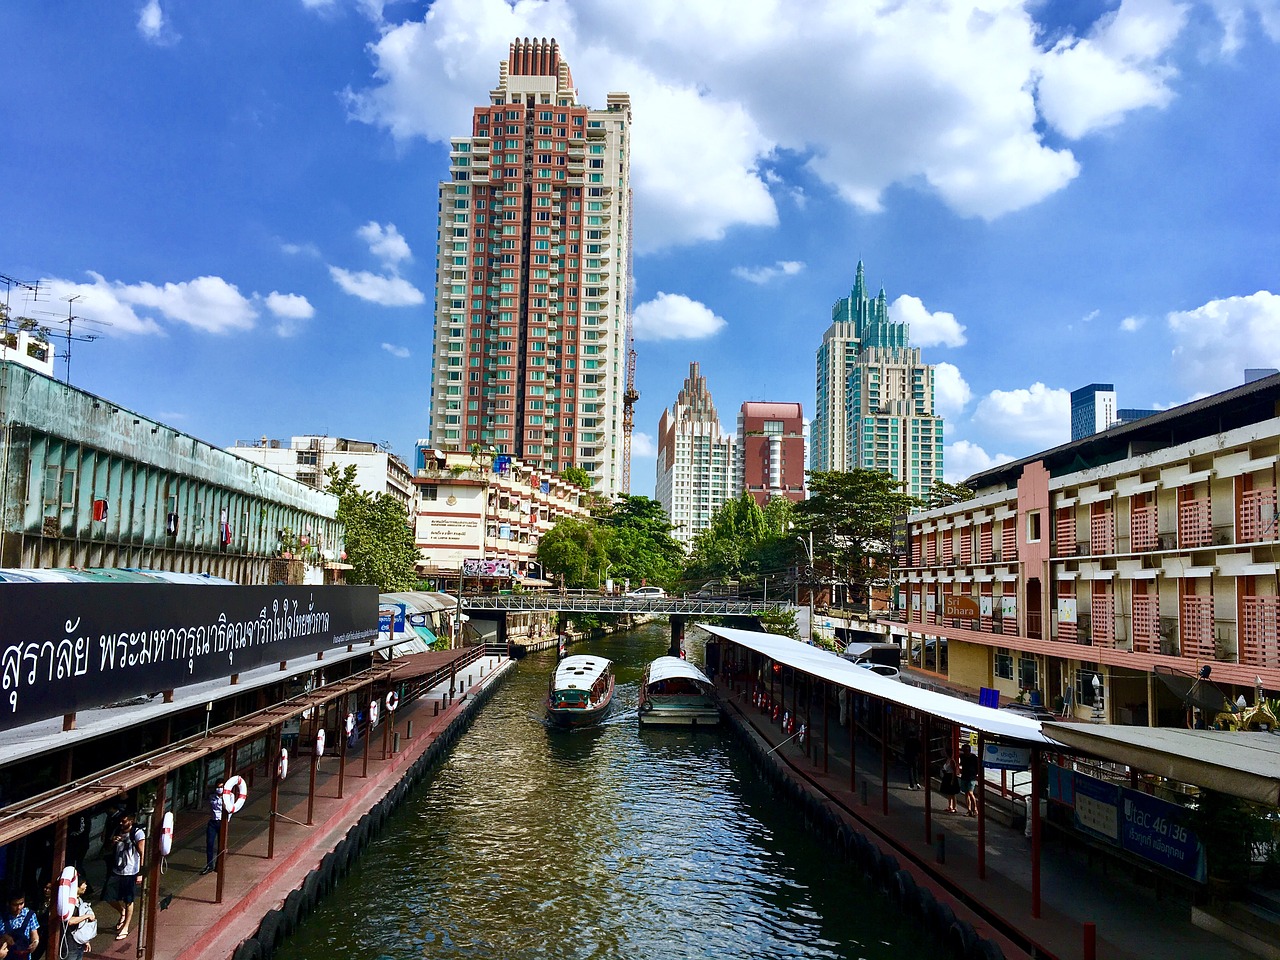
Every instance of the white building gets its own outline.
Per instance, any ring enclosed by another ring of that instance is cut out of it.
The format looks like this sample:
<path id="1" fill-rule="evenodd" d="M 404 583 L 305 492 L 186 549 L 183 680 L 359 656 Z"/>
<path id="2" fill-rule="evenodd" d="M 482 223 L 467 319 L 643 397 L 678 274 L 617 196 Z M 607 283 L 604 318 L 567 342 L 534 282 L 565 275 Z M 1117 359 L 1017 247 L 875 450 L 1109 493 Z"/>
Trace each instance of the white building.
<path id="1" fill-rule="evenodd" d="M 689 373 L 673 407 L 664 411 L 659 424 L 655 498 L 663 505 L 674 527 L 673 536 L 687 546 L 699 532 L 708 528 L 714 510 L 735 494 L 736 437 L 722 429 L 713 401 L 697 362 L 692 362 Z"/>
<path id="2" fill-rule="evenodd" d="M 350 464 L 356 467 L 355 485 L 372 494 L 385 493 L 401 501 L 408 512 L 414 496 L 413 473 L 400 458 L 377 443 L 327 436 L 306 435 L 292 437 L 287 440 L 270 439 L 264 436 L 252 442 L 238 441 L 229 451 L 239 456 L 320 490 L 327 486 L 326 470 L 333 464 L 341 474 Z"/>

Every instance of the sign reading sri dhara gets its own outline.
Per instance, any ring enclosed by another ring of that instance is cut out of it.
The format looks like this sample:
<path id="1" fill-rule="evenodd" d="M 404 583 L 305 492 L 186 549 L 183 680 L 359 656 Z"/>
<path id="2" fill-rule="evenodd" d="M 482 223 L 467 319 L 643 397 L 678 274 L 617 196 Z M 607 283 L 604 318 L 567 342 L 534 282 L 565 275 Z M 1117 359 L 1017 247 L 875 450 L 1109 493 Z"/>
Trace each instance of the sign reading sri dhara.
<path id="1" fill-rule="evenodd" d="M 978 601 L 970 597 L 954 595 L 944 595 L 944 609 L 943 614 L 944 618 L 967 619 L 976 620 L 980 617 Z"/>

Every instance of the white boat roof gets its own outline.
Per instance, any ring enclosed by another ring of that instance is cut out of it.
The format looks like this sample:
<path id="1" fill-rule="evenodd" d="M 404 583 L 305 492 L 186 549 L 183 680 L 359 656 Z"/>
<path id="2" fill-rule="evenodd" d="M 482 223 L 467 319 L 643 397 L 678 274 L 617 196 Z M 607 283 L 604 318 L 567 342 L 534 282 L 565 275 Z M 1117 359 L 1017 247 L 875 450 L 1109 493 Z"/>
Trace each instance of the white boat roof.
<path id="1" fill-rule="evenodd" d="M 664 656 L 656 659 L 649 665 L 648 676 L 648 682 L 653 683 L 674 678 L 685 678 L 709 685 L 711 682 L 707 676 L 693 664 L 686 660 L 679 657 L 669 656 Z"/>
<path id="2" fill-rule="evenodd" d="M 713 635 L 756 651 L 777 662 L 856 692 L 870 695 L 953 722 L 974 730 L 1008 739 L 1035 744 L 1054 743 L 1045 734 L 1040 721 L 1004 710 L 983 706 L 961 698 L 917 687 L 881 676 L 827 651 L 784 636 L 702 624 L 697 625 Z"/>
<path id="3" fill-rule="evenodd" d="M 606 658 L 588 655 L 574 655 L 566 658 L 559 663 L 554 675 L 554 689 L 589 689 L 595 682 L 611 665 L 611 661 Z"/>

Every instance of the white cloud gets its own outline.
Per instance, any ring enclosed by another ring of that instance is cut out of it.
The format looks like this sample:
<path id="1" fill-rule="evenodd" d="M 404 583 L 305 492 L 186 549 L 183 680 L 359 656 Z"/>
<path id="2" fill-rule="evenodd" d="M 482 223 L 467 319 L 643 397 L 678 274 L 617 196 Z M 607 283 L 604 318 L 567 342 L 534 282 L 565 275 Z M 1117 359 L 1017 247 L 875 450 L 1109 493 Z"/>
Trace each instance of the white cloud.
<path id="1" fill-rule="evenodd" d="M 282 242 L 280 246 L 281 251 L 287 255 L 294 256 L 305 256 L 318 259 L 322 256 L 319 249 L 314 243 L 309 242 L 298 244 L 298 243 Z"/>
<path id="2" fill-rule="evenodd" d="M 409 282 L 398 276 L 374 274 L 368 271 L 352 272 L 330 264 L 329 269 L 332 278 L 345 292 L 364 300 L 384 306 L 408 306 L 422 304 L 425 300 L 424 294 Z"/>
<path id="3" fill-rule="evenodd" d="M 296 335 L 303 328 L 303 322 L 312 318 L 316 311 L 305 296 L 294 294 L 284 294 L 274 291 L 263 299 L 268 310 L 280 320 L 275 329 L 276 333 L 284 338 Z"/>
<path id="4" fill-rule="evenodd" d="M 411 352 L 407 347 L 401 346 L 386 342 L 382 342 L 381 348 L 393 356 L 399 358 L 407 358 L 411 356 Z"/>
<path id="5" fill-rule="evenodd" d="M 1006 438 L 1035 444 L 1042 448 L 1049 448 L 1070 440 L 1070 407 L 1069 390 L 1049 388 L 1039 381 L 1030 387 L 1007 391 L 993 390 L 979 402 L 973 417 L 974 422 L 980 424 Z"/>
<path id="6" fill-rule="evenodd" d="M 751 268 L 743 266 L 734 267 L 731 272 L 736 277 L 758 285 L 764 285 L 779 277 L 797 275 L 805 269 L 805 263 L 798 261 L 787 261 L 779 260 L 772 266 Z"/>
<path id="7" fill-rule="evenodd" d="M 388 224 L 384 227 L 376 222 L 372 221 L 357 230 L 357 235 L 367 243 L 372 254 L 382 261 L 387 268 L 393 268 L 401 262 L 413 259 L 409 246 L 394 224 Z"/>
<path id="8" fill-rule="evenodd" d="M 954 419 L 959 416 L 972 398 L 971 388 L 955 365 L 948 363 L 939 363 L 934 366 L 934 394 L 936 413 L 946 419 Z"/>
<path id="9" fill-rule="evenodd" d="M 1131 110 L 1168 103 L 1174 71 L 1165 61 L 1188 16 L 1184 7 L 1168 0 L 1124 0 L 1119 8 L 1046 50 L 1037 0 L 906 0 L 869 7 L 840 0 L 811 0 L 802 16 L 784 16 L 777 3 L 600 0 L 585 6 L 563 0 L 435 0 L 420 19 L 386 25 L 369 49 L 375 66 L 373 85 L 345 93 L 352 116 L 385 128 L 399 139 L 424 137 L 441 143 L 470 129 L 472 111 L 494 84 L 513 37 L 557 37 L 584 102 L 602 107 L 607 91 L 627 90 L 633 102 L 632 175 L 636 198 L 636 248 L 640 251 L 721 238 L 733 227 L 776 225 L 775 195 L 796 198 L 795 187 L 770 167 L 780 150 L 796 155 L 839 196 L 866 211 L 879 210 L 883 193 L 895 184 L 933 191 L 958 214 L 990 219 L 1037 202 L 1074 180 L 1080 168 L 1071 151 L 1045 143 L 1045 123 L 1072 138 L 1119 123 Z"/>
<path id="10" fill-rule="evenodd" d="M 1273 41 L 1280 42 L 1280 2 L 1276 0 L 1208 0 L 1224 31 L 1219 52 L 1224 56 L 1232 56 L 1243 44 L 1243 35 L 1247 30 L 1252 17 L 1256 18 L 1264 33 Z"/>
<path id="11" fill-rule="evenodd" d="M 888 306 L 889 318 L 895 322 L 907 322 L 910 326 L 910 342 L 919 347 L 939 346 L 960 347 L 966 343 L 965 327 L 957 322 L 955 315 L 946 311 L 929 312 L 918 297 L 902 294 Z"/>
<path id="12" fill-rule="evenodd" d="M 1263 290 L 1248 296 L 1238 296 L 1213 300 L 1194 310 L 1168 313 L 1167 324 L 1176 341 L 1173 356 L 1174 364 L 1183 382 L 1193 390 L 1214 392 L 1242 382 L 1245 368 L 1280 367 L 1280 295 Z"/>
<path id="13" fill-rule="evenodd" d="M 656 457 L 656 445 L 653 437 L 648 434 L 641 432 L 634 432 L 632 436 L 632 455 L 636 458 L 652 458 Z"/>
<path id="14" fill-rule="evenodd" d="M 944 447 L 944 481 L 951 483 L 958 483 L 971 476 L 1002 463 L 1009 462 L 1016 458 L 1005 454 L 988 455 L 981 447 L 966 440 L 961 440 Z"/>
<path id="15" fill-rule="evenodd" d="M 1134 316 L 1130 316 L 1121 320 L 1119 327 L 1122 332 L 1135 332 L 1141 328 L 1145 322 L 1145 318 Z"/>
<path id="16" fill-rule="evenodd" d="M 142 37 L 150 43 L 161 46 L 171 45 L 180 40 L 180 36 L 173 31 L 165 16 L 158 0 L 147 0 L 144 6 L 140 9 L 137 28 Z"/>
<path id="17" fill-rule="evenodd" d="M 90 272 L 91 284 L 58 279 L 46 279 L 41 283 L 49 288 L 51 299 L 80 298 L 75 301 L 78 314 L 107 325 L 104 329 L 111 334 L 156 334 L 164 329 L 150 310 L 167 320 L 185 324 L 208 333 L 220 334 L 253 328 L 258 313 L 251 300 L 240 293 L 236 286 L 219 277 L 206 276 L 183 282 L 158 285 L 145 282 L 130 284 L 107 280 L 99 274 Z"/>
<path id="18" fill-rule="evenodd" d="M 636 339 L 649 341 L 703 339 L 714 335 L 727 325 L 725 321 L 702 303 L 682 295 L 659 292 L 655 298 L 636 307 L 633 316 L 633 331 Z"/>

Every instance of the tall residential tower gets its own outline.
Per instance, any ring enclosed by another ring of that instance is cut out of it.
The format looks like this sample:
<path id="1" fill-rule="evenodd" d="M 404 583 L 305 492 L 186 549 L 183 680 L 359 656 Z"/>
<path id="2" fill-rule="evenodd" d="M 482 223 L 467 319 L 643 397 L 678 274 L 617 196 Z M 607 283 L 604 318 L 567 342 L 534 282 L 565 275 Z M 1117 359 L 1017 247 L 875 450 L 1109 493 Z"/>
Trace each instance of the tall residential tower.
<path id="1" fill-rule="evenodd" d="M 688 546 L 697 533 L 708 528 L 715 509 L 734 495 L 735 441 L 733 435 L 723 431 L 709 390 L 697 362 L 691 362 L 689 373 L 674 405 L 663 412 L 658 429 L 657 477 L 654 497 L 664 506 L 674 527 L 672 536 Z"/>
<path id="2" fill-rule="evenodd" d="M 621 489 L 623 399 L 626 371 L 626 314 L 629 304 L 631 210 L 629 176 L 630 99 L 626 93 L 610 93 L 603 111 L 579 104 L 570 71 L 555 40 L 515 40 L 487 104 L 474 109 L 471 136 L 451 139 L 451 177 L 439 187 L 439 230 L 429 440 L 442 451 L 482 450 L 513 455 L 534 467 L 553 473 L 574 466 L 586 469 L 598 491 L 610 496 Z"/>
<path id="3" fill-rule="evenodd" d="M 867 294 L 863 264 L 859 261 L 853 290 L 832 307 L 832 322 L 817 353 L 815 418 L 812 425 L 811 468 L 824 471 L 845 471 L 857 468 L 887 470 L 904 482 L 906 493 L 923 497 L 943 475 L 943 420 L 934 413 L 933 367 L 922 363 L 919 349 L 909 346 L 907 323 L 890 321 L 884 289 L 873 301 Z"/>

